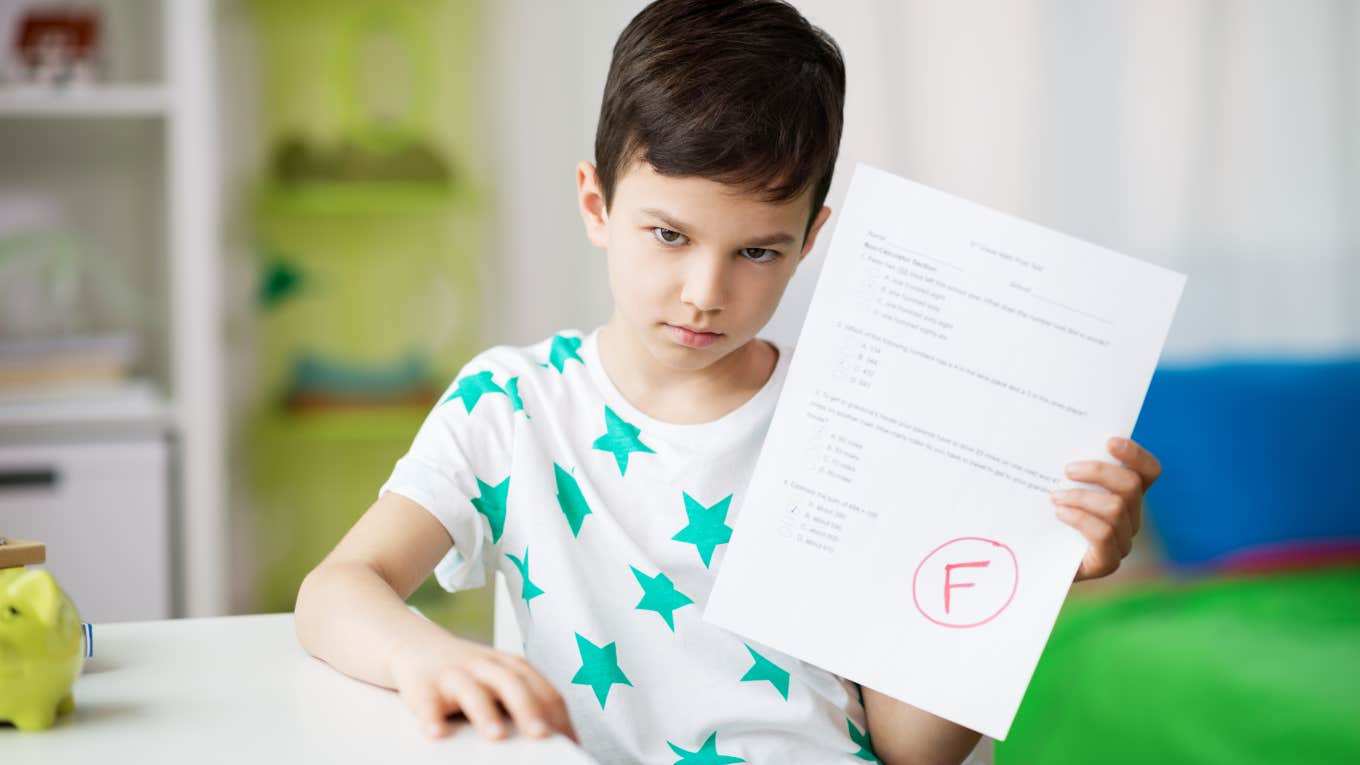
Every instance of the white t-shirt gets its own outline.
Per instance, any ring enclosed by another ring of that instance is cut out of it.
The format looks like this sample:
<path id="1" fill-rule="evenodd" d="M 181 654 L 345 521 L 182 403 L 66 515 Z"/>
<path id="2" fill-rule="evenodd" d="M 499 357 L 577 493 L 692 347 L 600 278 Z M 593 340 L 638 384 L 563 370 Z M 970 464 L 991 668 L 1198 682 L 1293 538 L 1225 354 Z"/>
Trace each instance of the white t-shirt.
<path id="1" fill-rule="evenodd" d="M 673 424 L 652 419 L 627 403 L 600 364 L 596 329 L 588 335 L 569 329 L 528 347 L 491 347 L 468 363 L 434 408 L 381 491 L 394 491 L 422 505 L 447 528 L 455 546 L 434 570 L 439 583 L 450 592 L 483 585 L 492 565 L 506 574 L 527 658 L 562 694 L 583 747 L 602 762 L 775 763 L 875 761 L 856 684 L 701 620 L 785 376 L 793 349 L 781 347 L 776 369 L 762 389 L 740 407 L 708 424 Z"/>

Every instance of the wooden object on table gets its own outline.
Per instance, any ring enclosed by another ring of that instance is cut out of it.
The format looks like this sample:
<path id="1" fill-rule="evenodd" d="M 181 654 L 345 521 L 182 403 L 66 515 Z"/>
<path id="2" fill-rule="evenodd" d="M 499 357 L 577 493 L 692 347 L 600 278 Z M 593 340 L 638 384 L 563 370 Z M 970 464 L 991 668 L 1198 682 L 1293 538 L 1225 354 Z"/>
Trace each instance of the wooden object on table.
<path id="1" fill-rule="evenodd" d="M 0 537 L 0 568 L 16 567 L 45 562 L 45 547 L 43 543 L 12 538 Z"/>

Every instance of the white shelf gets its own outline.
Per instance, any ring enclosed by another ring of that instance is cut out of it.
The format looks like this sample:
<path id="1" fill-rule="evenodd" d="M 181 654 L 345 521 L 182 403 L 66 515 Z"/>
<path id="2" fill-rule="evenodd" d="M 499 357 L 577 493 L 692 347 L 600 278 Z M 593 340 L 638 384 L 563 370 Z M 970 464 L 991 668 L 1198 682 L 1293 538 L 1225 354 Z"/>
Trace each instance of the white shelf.
<path id="1" fill-rule="evenodd" d="M 168 314 L 150 344 L 160 350 L 164 368 L 148 370 L 153 382 L 75 394 L 70 390 L 39 400 L 0 399 L 0 445 L 14 449 L 71 446 L 88 441 L 106 445 L 133 434 L 164 438 L 171 455 L 166 485 L 172 502 L 169 514 L 145 507 L 134 511 L 170 524 L 176 615 L 206 616 L 226 613 L 230 588 L 226 499 L 226 434 L 220 274 L 221 182 L 215 21 L 220 0 L 93 0 L 108 21 L 111 83 L 55 90 L 0 83 L 0 184 L 59 198 L 81 230 L 109 236 L 110 263 L 164 291 Z"/>
<path id="2" fill-rule="evenodd" d="M 49 117 L 56 116 L 108 118 L 161 116 L 166 114 L 169 101 L 165 87 L 158 85 L 111 85 L 80 87 L 59 90 L 31 87 L 0 86 L 0 117 Z"/>
<path id="3" fill-rule="evenodd" d="M 121 384 L 50 390 L 41 392 L 0 394 L 0 430 L 8 434 L 18 428 L 29 427 L 113 426 L 118 425 L 168 429 L 172 421 L 172 414 L 168 403 L 155 386 L 144 380 L 133 380 Z"/>

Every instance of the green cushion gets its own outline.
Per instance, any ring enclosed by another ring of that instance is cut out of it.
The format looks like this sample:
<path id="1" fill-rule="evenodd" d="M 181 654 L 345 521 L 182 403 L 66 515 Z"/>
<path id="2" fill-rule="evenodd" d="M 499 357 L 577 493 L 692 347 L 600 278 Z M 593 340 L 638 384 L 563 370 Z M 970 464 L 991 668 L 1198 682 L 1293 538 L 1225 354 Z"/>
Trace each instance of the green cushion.
<path id="1" fill-rule="evenodd" d="M 1074 594 L 1062 611 L 1007 740 L 996 747 L 998 765 L 1092 763 L 1360 763 L 1360 566 L 1345 566 L 1300 572 L 1161 582 L 1118 594 Z"/>

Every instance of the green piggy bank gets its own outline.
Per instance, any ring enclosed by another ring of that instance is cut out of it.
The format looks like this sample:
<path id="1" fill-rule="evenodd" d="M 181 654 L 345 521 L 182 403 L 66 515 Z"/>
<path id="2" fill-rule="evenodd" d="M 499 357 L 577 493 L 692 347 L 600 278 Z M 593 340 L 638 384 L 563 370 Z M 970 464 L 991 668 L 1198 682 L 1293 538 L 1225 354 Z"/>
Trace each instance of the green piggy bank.
<path id="1" fill-rule="evenodd" d="M 47 570 L 18 568 L 0 569 L 0 722 L 10 722 L 23 731 L 51 728 L 58 713 L 72 712 L 74 705 L 71 689 L 83 667 L 84 657 L 82 628 L 76 609 Z"/>

